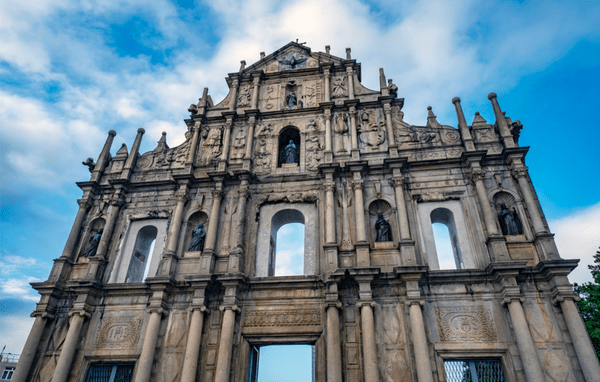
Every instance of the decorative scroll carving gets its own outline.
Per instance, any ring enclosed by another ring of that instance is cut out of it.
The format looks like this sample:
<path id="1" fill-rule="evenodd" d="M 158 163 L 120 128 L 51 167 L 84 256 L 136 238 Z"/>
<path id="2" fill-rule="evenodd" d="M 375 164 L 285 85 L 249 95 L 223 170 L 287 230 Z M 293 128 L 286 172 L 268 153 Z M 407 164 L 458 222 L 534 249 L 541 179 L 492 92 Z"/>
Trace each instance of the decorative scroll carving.
<path id="1" fill-rule="evenodd" d="M 130 317 L 126 318 L 112 318 L 104 319 L 96 342 L 96 348 L 103 348 L 114 349 L 121 348 L 131 348 L 135 346 L 139 339 L 142 322 L 142 318 L 135 318 Z"/>
<path id="2" fill-rule="evenodd" d="M 436 309 L 438 317 L 438 325 L 441 341 L 475 341 L 479 342 L 488 341 L 497 341 L 497 334 L 490 309 L 483 307 L 454 307 L 452 308 L 440 308 Z"/>
<path id="3" fill-rule="evenodd" d="M 321 311 L 318 309 L 307 309 L 305 310 L 292 309 L 288 310 L 255 310 L 246 312 L 243 323 L 244 327 L 284 326 L 298 326 L 321 325 Z"/>

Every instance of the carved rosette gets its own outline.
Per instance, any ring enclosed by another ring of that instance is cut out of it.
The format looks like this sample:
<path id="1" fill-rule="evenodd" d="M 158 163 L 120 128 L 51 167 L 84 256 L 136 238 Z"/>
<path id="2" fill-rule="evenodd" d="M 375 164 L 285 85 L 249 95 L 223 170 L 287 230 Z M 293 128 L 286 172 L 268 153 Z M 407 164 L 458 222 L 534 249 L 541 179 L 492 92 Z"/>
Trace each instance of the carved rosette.
<path id="1" fill-rule="evenodd" d="M 438 320 L 438 327 L 441 341 L 470 342 L 476 342 L 497 341 L 498 337 L 490 309 L 485 307 L 453 307 L 451 308 L 440 308 L 436 309 Z"/>
<path id="2" fill-rule="evenodd" d="M 110 318 L 104 319 L 96 342 L 96 348 L 116 349 L 127 348 L 134 348 L 139 340 L 142 323 L 142 318 L 136 318 L 128 317 L 126 318 Z"/>

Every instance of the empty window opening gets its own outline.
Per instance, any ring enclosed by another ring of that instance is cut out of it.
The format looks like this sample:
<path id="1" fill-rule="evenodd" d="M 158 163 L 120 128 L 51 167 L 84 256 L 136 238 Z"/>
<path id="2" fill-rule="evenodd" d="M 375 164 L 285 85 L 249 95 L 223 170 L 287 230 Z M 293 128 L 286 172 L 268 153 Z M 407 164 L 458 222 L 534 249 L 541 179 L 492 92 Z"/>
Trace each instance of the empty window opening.
<path id="1" fill-rule="evenodd" d="M 304 275 L 304 224 L 300 223 L 291 223 L 284 225 L 278 229 L 276 236 L 276 241 L 272 243 L 274 252 L 272 260 L 275 263 L 271 266 L 273 269 L 273 276 Z"/>
<path id="2" fill-rule="evenodd" d="M 148 275 L 150 263 L 149 258 L 153 252 L 158 231 L 156 227 L 152 226 L 146 226 L 139 230 L 134 247 L 127 274 L 126 282 L 130 283 L 137 282 L 142 282 Z"/>
<path id="3" fill-rule="evenodd" d="M 314 345 L 295 344 L 293 345 L 279 345 L 253 346 L 250 355 L 250 361 L 248 378 L 248 382 L 315 382 L 315 368 Z"/>
<path id="4" fill-rule="evenodd" d="M 132 380 L 134 364 L 92 364 L 88 370 L 86 382 L 129 382 Z"/>
<path id="5" fill-rule="evenodd" d="M 434 244 L 439 266 L 439 269 L 460 269 L 464 268 L 457 233 L 453 212 L 445 208 L 437 208 L 432 211 L 430 216 L 431 220 L 434 239 Z"/>
<path id="6" fill-rule="evenodd" d="M 446 360 L 444 363 L 447 382 L 505 382 L 502 367 L 500 360 Z"/>

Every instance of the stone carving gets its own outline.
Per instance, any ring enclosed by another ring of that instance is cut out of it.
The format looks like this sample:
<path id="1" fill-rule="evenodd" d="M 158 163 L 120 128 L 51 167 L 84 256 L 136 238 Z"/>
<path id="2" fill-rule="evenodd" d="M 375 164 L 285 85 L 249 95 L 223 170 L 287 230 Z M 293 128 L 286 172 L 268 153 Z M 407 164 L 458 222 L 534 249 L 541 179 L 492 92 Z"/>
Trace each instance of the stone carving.
<path id="1" fill-rule="evenodd" d="M 375 242 L 387 242 L 392 241 L 391 227 L 388 221 L 384 219 L 383 214 L 379 212 L 378 218 L 375 224 L 377 234 Z"/>
<path id="2" fill-rule="evenodd" d="M 479 112 L 475 112 L 475 117 L 472 123 L 472 130 L 474 138 L 477 143 L 481 143 L 494 142 L 499 140 L 499 136 L 494 129 L 494 126 L 487 124 L 487 121 L 481 116 Z"/>
<path id="3" fill-rule="evenodd" d="M 344 76 L 338 76 L 333 78 L 333 84 L 331 94 L 332 97 L 335 98 L 345 97 L 347 93 L 346 77 Z"/>
<path id="4" fill-rule="evenodd" d="M 318 106 L 321 101 L 322 103 L 321 87 L 319 82 L 315 81 L 311 81 L 309 82 L 305 82 L 303 88 L 304 86 L 304 105 L 307 107 L 313 107 Z"/>
<path id="5" fill-rule="evenodd" d="M 206 232 L 203 228 L 203 224 L 199 223 L 197 227 L 197 228 L 192 231 L 192 237 L 188 251 L 202 251 L 204 247 Z"/>
<path id="6" fill-rule="evenodd" d="M 523 126 L 519 120 L 515 120 L 517 121 L 512 122 L 509 127 L 510 131 L 513 136 L 515 142 L 517 145 L 519 140 L 521 129 L 522 131 Z"/>
<path id="7" fill-rule="evenodd" d="M 181 166 L 185 165 L 191 143 L 191 134 L 188 130 L 186 134 L 186 141 L 178 147 L 171 149 L 166 142 L 166 132 L 163 132 L 157 146 L 153 151 L 143 154 L 137 162 L 137 167 L 144 170 L 153 169 L 170 168 L 172 164 Z"/>
<path id="8" fill-rule="evenodd" d="M 378 117 L 378 113 L 373 110 L 364 110 L 360 117 L 361 122 L 358 126 L 358 131 L 360 135 L 361 149 L 369 151 L 378 151 L 380 146 L 386 141 L 386 128 L 385 123 L 382 118 Z"/>
<path id="9" fill-rule="evenodd" d="M 291 52 L 276 60 L 278 61 L 280 70 L 294 70 L 299 68 L 306 67 L 306 62 L 309 57 L 302 54 L 298 52 Z"/>
<path id="10" fill-rule="evenodd" d="M 277 104 L 279 97 L 279 85 L 269 85 L 266 89 L 267 94 L 266 97 L 265 104 L 265 108 L 268 110 L 272 110 L 277 108 Z"/>
<path id="11" fill-rule="evenodd" d="M 392 79 L 388 79 L 388 86 L 387 86 L 389 93 L 390 96 L 397 97 L 398 87 L 394 84 Z"/>
<path id="12" fill-rule="evenodd" d="M 102 320 L 101 327 L 96 343 L 96 348 L 118 349 L 135 347 L 139 339 L 142 322 L 141 318 L 128 317 L 126 318 L 109 318 Z"/>
<path id="13" fill-rule="evenodd" d="M 444 129 L 444 132 L 442 137 L 444 141 L 448 142 L 449 143 L 459 143 L 460 141 L 460 135 L 458 131 L 454 130 Z"/>
<path id="14" fill-rule="evenodd" d="M 271 150 L 269 142 L 265 138 L 261 138 L 256 141 L 254 155 L 254 172 L 260 173 L 261 172 L 266 172 L 270 171 L 270 162 L 269 158 Z"/>
<path id="15" fill-rule="evenodd" d="M 345 113 L 341 113 L 339 114 L 335 114 L 334 118 L 333 129 L 335 133 L 339 135 L 339 139 L 335 141 L 337 147 L 335 149 L 336 153 L 343 153 L 349 151 L 350 143 L 350 138 L 348 120 L 348 115 Z"/>
<path id="16" fill-rule="evenodd" d="M 296 146 L 293 141 L 293 140 L 290 139 L 288 144 L 285 148 L 285 163 L 287 164 L 298 163 L 299 159 Z"/>
<path id="17" fill-rule="evenodd" d="M 202 159 L 201 163 L 205 165 L 210 163 L 220 155 L 222 150 L 222 137 L 224 129 L 224 125 L 216 125 L 211 127 L 205 140 L 203 144 L 203 150 Z"/>
<path id="18" fill-rule="evenodd" d="M 282 326 L 295 326 L 322 325 L 321 318 L 321 313 L 320 309 L 292 309 L 288 310 L 254 310 L 246 312 L 244 317 L 243 324 L 246 327 Z"/>
<path id="19" fill-rule="evenodd" d="M 498 337 L 490 309 L 485 307 L 453 307 L 451 308 L 440 308 L 436 309 L 438 317 L 438 327 L 441 341 L 472 341 L 477 342 L 496 341 Z"/>
<path id="20" fill-rule="evenodd" d="M 103 231 L 102 227 L 98 229 L 96 233 L 91 233 L 88 245 L 84 252 L 83 257 L 91 257 L 95 256 Z"/>
<path id="21" fill-rule="evenodd" d="M 236 137 L 234 140 L 232 153 L 231 154 L 231 159 L 239 159 L 243 158 L 244 154 L 244 150 L 246 145 L 246 137 L 243 133 L 243 131 L 240 131 L 240 132 Z"/>
<path id="22" fill-rule="evenodd" d="M 309 170 L 314 171 L 318 170 L 318 165 L 320 164 L 322 157 L 323 144 L 320 137 L 317 133 L 319 129 L 316 124 L 315 120 L 311 119 L 307 125 L 306 129 L 309 134 L 306 139 L 306 168 Z"/>
<path id="23" fill-rule="evenodd" d="M 319 195 L 317 191 L 306 191 L 308 192 L 285 193 L 279 193 L 273 192 L 269 194 L 258 199 L 257 204 L 259 206 L 269 203 L 310 203 L 314 202 L 319 199 Z"/>
<path id="24" fill-rule="evenodd" d="M 274 61 L 267 66 L 266 71 L 268 73 L 278 72 L 279 70 L 279 63 L 278 61 Z"/>
<path id="25" fill-rule="evenodd" d="M 245 85 L 241 87 L 240 88 L 240 89 L 238 97 L 238 102 L 237 106 L 240 107 L 249 107 L 251 104 L 251 86 L 249 85 Z"/>
<path id="26" fill-rule="evenodd" d="M 499 211 L 498 216 L 502 230 L 503 235 L 519 235 L 523 233 L 521 224 L 517 214 L 515 210 L 509 210 L 506 204 L 502 203 L 500 213 Z"/>
<path id="27" fill-rule="evenodd" d="M 403 119 L 404 114 L 398 106 L 392 107 L 392 122 L 395 138 L 397 143 L 403 148 L 411 147 L 415 147 L 418 140 L 417 134 L 413 126 L 406 123 Z"/>
<path id="28" fill-rule="evenodd" d="M 90 157 L 85 160 L 87 161 L 83 161 L 82 164 L 88 167 L 89 172 L 92 173 L 94 169 L 96 164 L 93 159 L 93 158 Z"/>

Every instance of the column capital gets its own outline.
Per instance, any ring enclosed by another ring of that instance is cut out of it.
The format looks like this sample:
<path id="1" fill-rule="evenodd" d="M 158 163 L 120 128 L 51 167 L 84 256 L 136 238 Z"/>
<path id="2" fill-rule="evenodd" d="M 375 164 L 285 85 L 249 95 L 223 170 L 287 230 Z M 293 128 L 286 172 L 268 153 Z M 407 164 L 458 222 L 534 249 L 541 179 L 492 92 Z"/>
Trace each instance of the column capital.
<path id="1" fill-rule="evenodd" d="M 399 176 L 401 177 L 396 177 L 392 178 L 391 182 L 394 187 L 396 188 L 401 187 L 403 187 L 404 184 L 406 184 L 406 180 L 404 176 Z"/>
<path id="2" fill-rule="evenodd" d="M 348 112 L 352 117 L 355 117 L 357 112 L 355 106 L 350 106 Z"/>
<path id="3" fill-rule="evenodd" d="M 514 296 L 504 296 L 501 301 L 502 306 L 503 305 L 507 305 L 512 302 L 514 301 L 518 302 L 523 303 L 526 301 L 526 298 L 522 296 L 516 296 L 512 295 Z"/>
<path id="4" fill-rule="evenodd" d="M 194 305 L 190 307 L 187 309 L 191 312 L 198 311 L 204 314 L 205 312 L 206 314 L 210 313 L 210 309 L 209 309 L 204 305 L 198 305 L 194 306 Z"/>
<path id="5" fill-rule="evenodd" d="M 213 199 L 222 199 L 224 196 L 224 192 L 220 189 L 212 189 L 211 192 Z"/>
<path id="6" fill-rule="evenodd" d="M 376 302 L 372 300 L 367 300 L 369 301 L 361 301 L 357 302 L 356 306 L 359 308 L 362 308 L 362 306 L 369 306 L 373 308 L 375 308 L 377 304 L 376 303 Z"/>
<path id="7" fill-rule="evenodd" d="M 360 179 L 355 179 L 351 181 L 352 186 L 354 190 L 362 190 L 364 184 L 364 180 Z"/>
<path id="8" fill-rule="evenodd" d="M 86 198 L 78 199 L 77 202 L 80 207 L 81 208 L 88 209 L 93 206 L 93 202 L 90 197 Z"/>
<path id="9" fill-rule="evenodd" d="M 331 109 L 328 108 L 324 110 L 324 116 L 328 119 L 329 119 L 333 116 L 332 115 Z"/>
<path id="10" fill-rule="evenodd" d="M 323 189 L 327 192 L 334 192 L 335 190 L 335 183 L 331 182 L 325 182 L 327 183 L 323 183 Z"/>
<path id="11" fill-rule="evenodd" d="M 251 192 L 247 184 L 243 185 L 240 185 L 240 186 L 237 192 L 239 197 L 243 197 L 246 198 L 250 196 Z"/>
<path id="12" fill-rule="evenodd" d="M 187 191 L 178 191 L 175 195 L 179 203 L 180 202 L 187 203 L 190 199 L 189 195 Z"/>
<path id="13" fill-rule="evenodd" d="M 148 309 L 148 313 L 157 313 L 163 316 L 166 316 L 168 312 L 165 309 L 161 308 L 153 307 L 155 308 L 150 308 Z"/>
<path id="14" fill-rule="evenodd" d="M 202 127 L 202 125 L 201 121 L 195 121 L 195 122 L 192 128 L 194 132 L 195 131 L 200 131 Z"/>
<path id="15" fill-rule="evenodd" d="M 68 312 L 68 316 L 71 317 L 77 315 L 78 315 L 85 318 L 90 318 L 92 314 L 84 309 L 75 309 L 77 310 L 72 310 Z"/>
<path id="16" fill-rule="evenodd" d="M 478 181 L 482 181 L 485 177 L 485 171 L 479 168 L 475 169 L 472 169 L 470 173 L 470 181 L 474 183 Z"/>
<path id="17" fill-rule="evenodd" d="M 424 300 L 416 299 L 414 300 L 408 300 L 404 303 L 408 306 L 416 305 L 423 306 L 425 305 L 425 301 Z"/>
<path id="18" fill-rule="evenodd" d="M 35 311 L 31 313 L 30 317 L 35 318 L 35 317 L 39 317 L 44 318 L 50 320 L 54 319 L 55 315 L 52 313 L 45 311 Z"/>
<path id="19" fill-rule="evenodd" d="M 521 167 L 519 168 L 514 168 L 512 169 L 512 173 L 513 177 L 517 179 L 520 178 L 525 178 L 527 175 L 528 171 L 527 167 Z"/>
<path id="20" fill-rule="evenodd" d="M 236 78 L 232 80 L 230 88 L 237 88 L 239 84 L 239 80 Z"/>
<path id="21" fill-rule="evenodd" d="M 228 309 L 234 311 L 241 311 L 237 304 L 224 304 L 219 307 L 219 310 L 223 312 Z"/>
<path id="22" fill-rule="evenodd" d="M 385 102 L 383 106 L 384 112 L 387 116 L 387 114 L 391 114 L 391 104 L 389 102 Z"/>
<path id="23" fill-rule="evenodd" d="M 331 308 L 329 307 L 334 307 L 338 309 L 341 309 L 343 305 L 342 304 L 340 301 L 325 301 L 324 305 L 326 309 Z"/>

